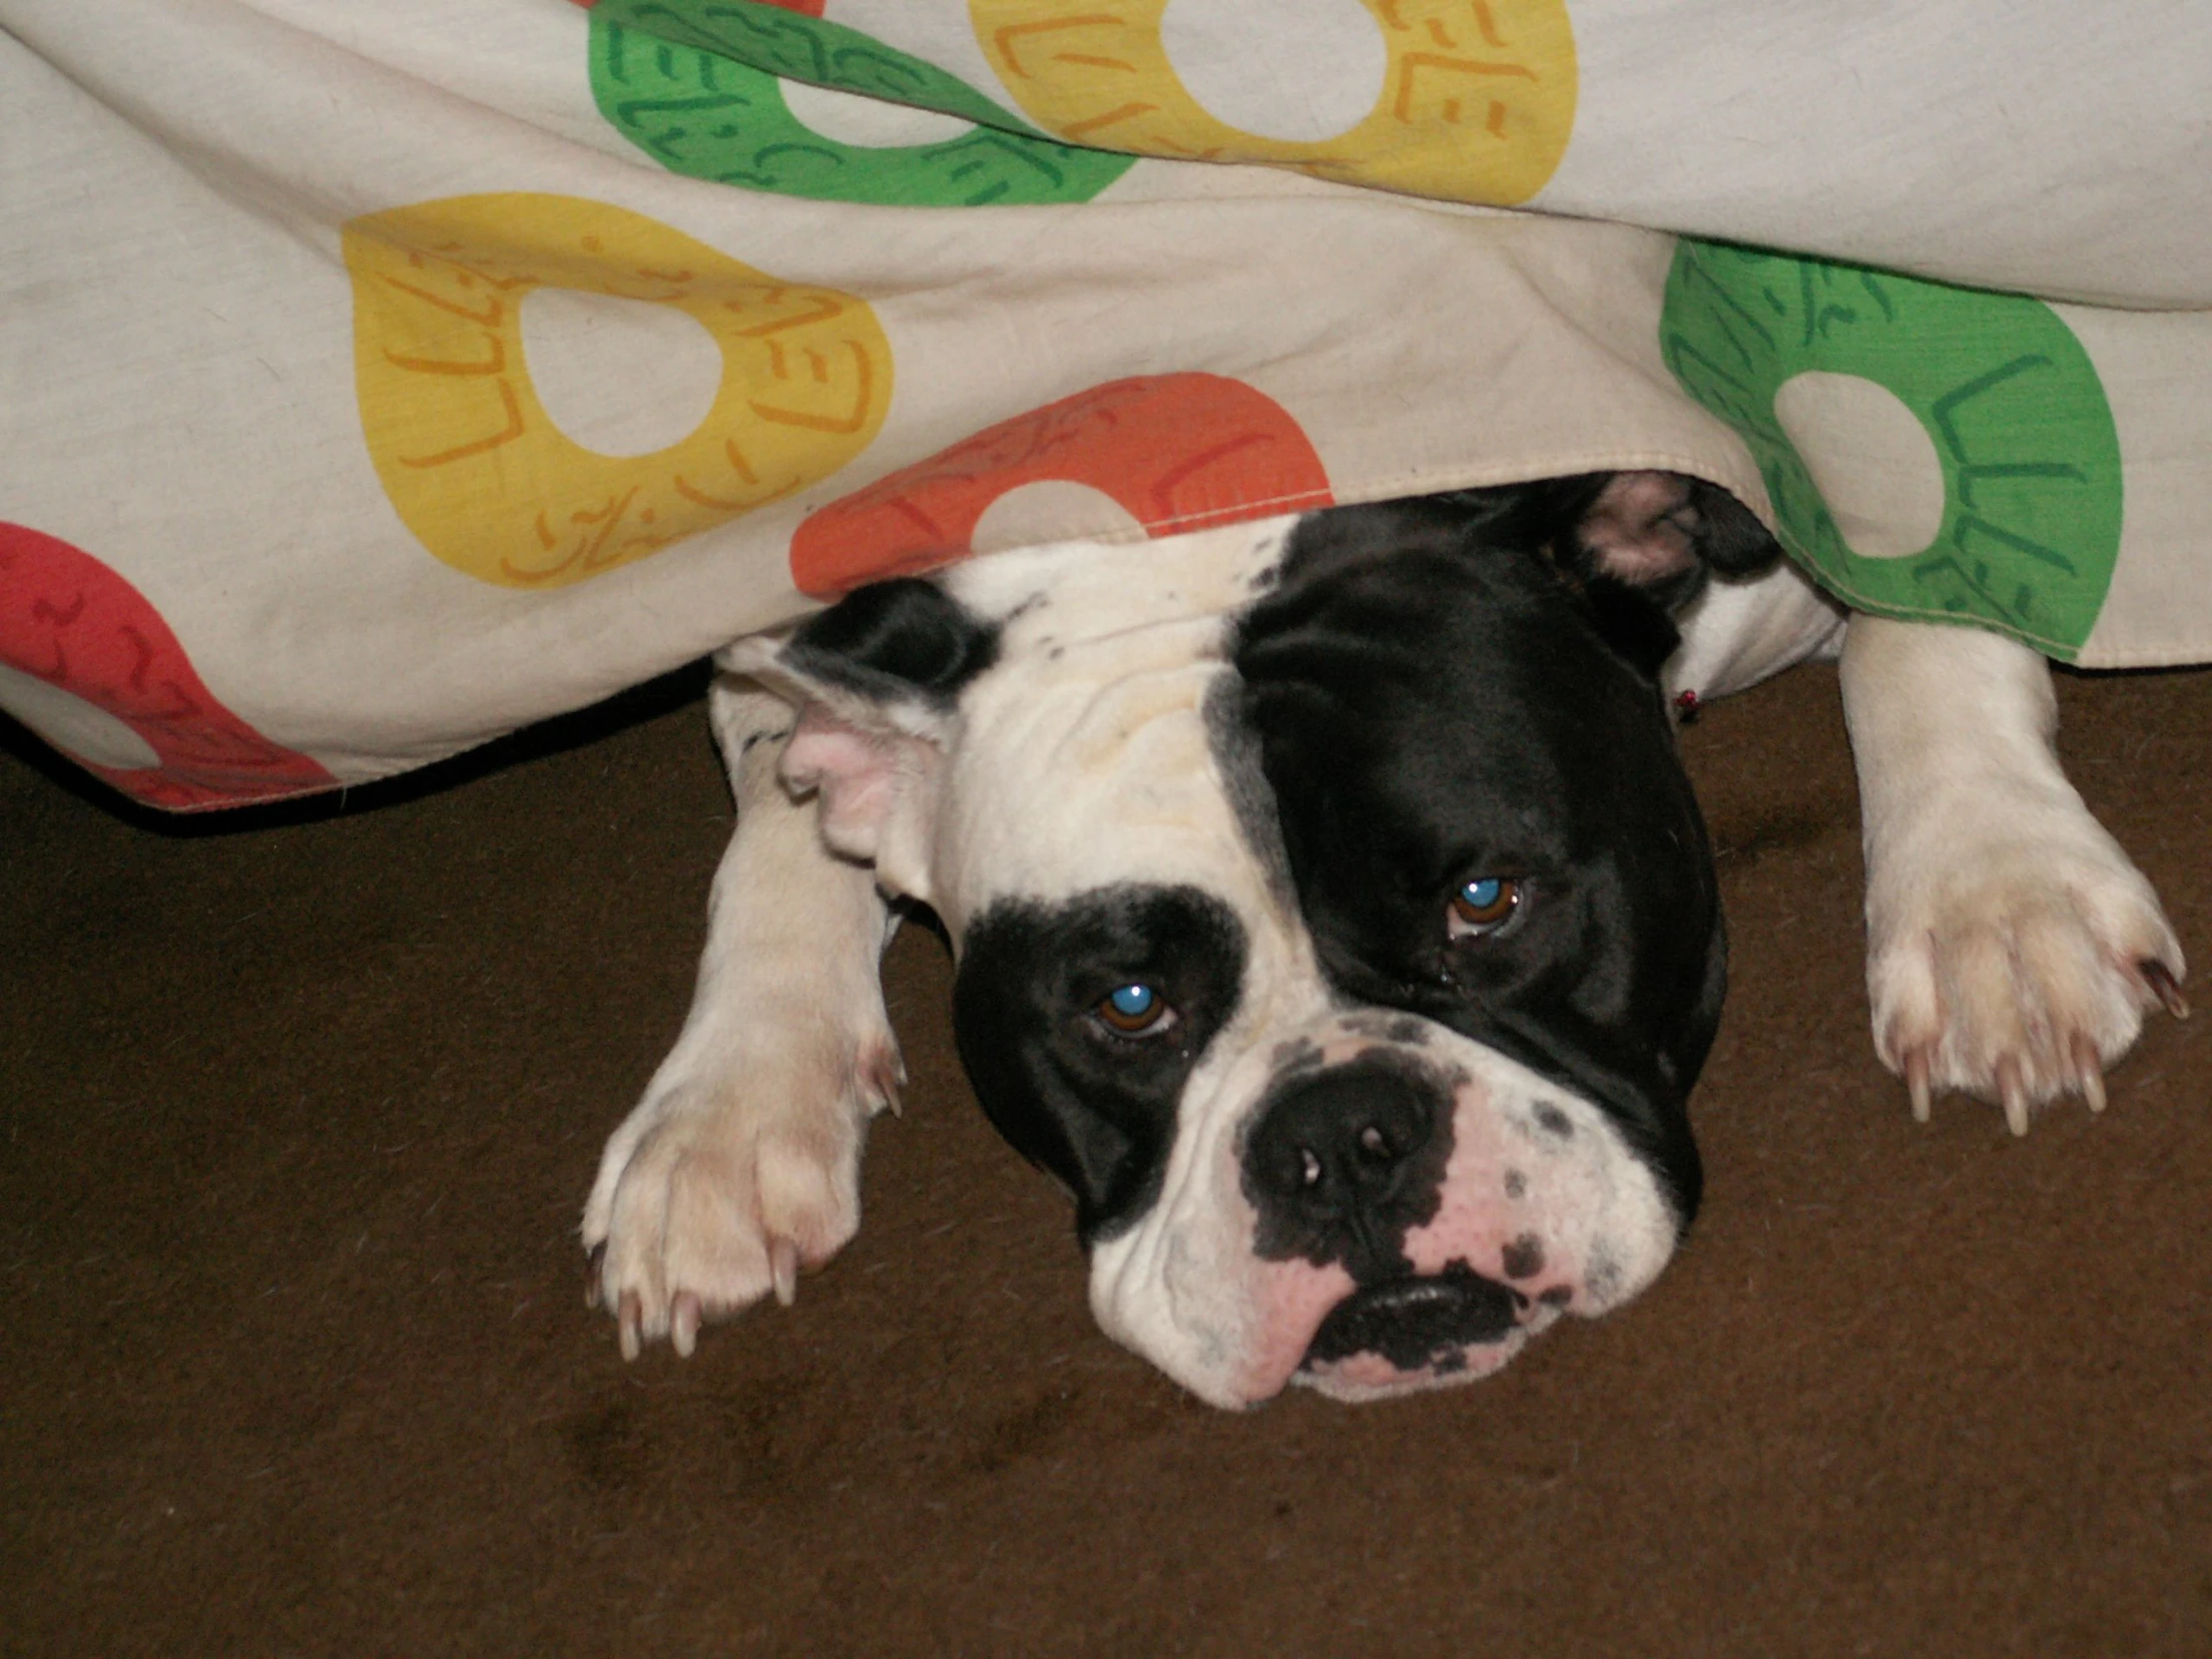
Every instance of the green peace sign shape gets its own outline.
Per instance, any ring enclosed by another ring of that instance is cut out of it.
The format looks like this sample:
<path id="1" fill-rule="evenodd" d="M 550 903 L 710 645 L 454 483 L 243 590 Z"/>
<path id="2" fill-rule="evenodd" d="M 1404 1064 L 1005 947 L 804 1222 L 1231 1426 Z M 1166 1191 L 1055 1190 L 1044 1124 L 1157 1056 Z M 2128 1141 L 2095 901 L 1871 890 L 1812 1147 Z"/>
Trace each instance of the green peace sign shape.
<path id="1" fill-rule="evenodd" d="M 1824 583 L 1855 607 L 1881 615 L 1978 623 L 2070 662 L 2090 633 L 2109 587 L 2121 536 L 2123 489 L 2118 437 L 2103 387 L 2082 345 L 2049 306 L 2027 297 L 1966 289 L 1854 267 L 1683 239 L 1668 278 L 1660 337 L 1665 360 L 1686 391 L 1747 439 L 1772 498 L 1784 543 Z M 1867 410 L 1897 410 L 1908 439 L 1867 443 Z M 1926 461 L 1928 513 L 1913 512 L 1915 452 Z M 1895 463 L 1890 477 L 1867 476 L 1870 457 Z M 1862 418 L 1824 424 L 1820 416 L 1843 408 Z M 1858 473 L 1856 501 L 1835 500 Z"/>
<path id="2" fill-rule="evenodd" d="M 590 13 L 589 76 L 602 115 L 629 140 L 678 174 L 792 196 L 877 205 L 946 206 L 1021 205 L 1088 201 L 1135 165 L 1135 158 L 1076 148 L 1049 140 L 953 76 L 848 28 L 778 7 L 716 4 L 701 0 L 604 0 Z M 915 143 L 853 144 L 815 130 L 796 116 L 784 89 L 787 80 L 954 117 L 973 125 L 944 138 Z"/>

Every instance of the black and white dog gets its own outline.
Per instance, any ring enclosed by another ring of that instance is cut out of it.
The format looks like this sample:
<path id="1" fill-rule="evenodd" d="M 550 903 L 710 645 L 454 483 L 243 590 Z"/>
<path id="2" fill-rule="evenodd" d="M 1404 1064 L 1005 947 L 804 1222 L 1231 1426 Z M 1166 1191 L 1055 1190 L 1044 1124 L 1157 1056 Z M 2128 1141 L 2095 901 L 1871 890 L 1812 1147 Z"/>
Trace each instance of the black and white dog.
<path id="1" fill-rule="evenodd" d="M 1865 805 L 1871 994 L 1878 1046 L 1923 1115 L 1938 1088 L 1998 1099 L 2016 1131 L 2032 1106 L 2073 1092 L 2102 1107 L 2102 1074 L 2160 1000 L 2179 1013 L 2183 957 L 2152 891 L 2060 775 L 2043 660 L 1988 633 L 1845 619 L 1784 565 L 1758 522 L 1722 490 L 1665 473 L 1616 473 L 1335 510 L 1118 547 L 1055 545 L 864 588 L 787 637 L 732 647 L 711 708 L 739 802 L 739 829 L 715 881 L 709 946 L 682 1039 L 607 1148 L 582 1231 L 626 1355 L 663 1336 L 688 1355 L 703 1324 L 794 1286 L 854 1233 L 862 1130 L 902 1075 L 876 975 L 896 898 L 932 906 L 956 950 L 956 1041 L 983 1107 L 1011 1144 L 1072 1189 L 1100 1325 L 1208 1401 L 1248 1406 L 1297 1382 L 1357 1399 L 1488 1374 L 1561 1314 L 1603 1315 L 1654 1281 L 1697 1208 L 1701 1173 L 1685 1110 L 1722 1007 L 1726 955 L 1713 858 L 1671 732 L 1665 686 L 1723 691 L 1838 644 Z"/>

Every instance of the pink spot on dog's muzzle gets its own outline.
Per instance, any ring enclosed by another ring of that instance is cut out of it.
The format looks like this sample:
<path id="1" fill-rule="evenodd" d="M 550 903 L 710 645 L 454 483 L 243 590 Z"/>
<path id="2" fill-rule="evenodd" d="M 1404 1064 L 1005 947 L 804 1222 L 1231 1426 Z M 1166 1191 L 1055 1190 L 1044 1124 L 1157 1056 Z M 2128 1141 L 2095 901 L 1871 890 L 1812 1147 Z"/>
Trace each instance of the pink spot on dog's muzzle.
<path id="1" fill-rule="evenodd" d="M 1633 1292 L 1671 1248 L 1671 1228 L 1644 1197 L 1651 1184 L 1597 1112 L 1461 1038 L 1404 1041 L 1403 1022 L 1384 1034 L 1342 1022 L 1291 1051 L 1243 1143 L 1242 1192 L 1255 1209 L 1253 1248 L 1260 1261 L 1251 1292 L 1264 1338 L 1252 1349 L 1242 1391 L 1255 1401 L 1294 1382 L 1345 1399 L 1371 1398 L 1462 1382 L 1495 1373 L 1564 1312 L 1602 1313 Z M 1616 1256 L 1616 1232 L 1631 1264 L 1650 1257 L 1649 1269 L 1624 1274 Z"/>

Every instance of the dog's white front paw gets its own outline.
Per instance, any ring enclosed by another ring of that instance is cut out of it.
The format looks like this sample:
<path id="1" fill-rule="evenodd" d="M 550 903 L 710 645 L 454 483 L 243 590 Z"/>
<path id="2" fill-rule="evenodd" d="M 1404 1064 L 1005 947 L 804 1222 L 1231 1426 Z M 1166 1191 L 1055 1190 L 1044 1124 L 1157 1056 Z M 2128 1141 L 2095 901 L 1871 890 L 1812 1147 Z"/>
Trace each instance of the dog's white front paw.
<path id="1" fill-rule="evenodd" d="M 2077 1092 L 2094 1112 L 2104 1109 L 2103 1070 L 2133 1045 L 2146 1011 L 2161 1003 L 2178 1017 L 2187 1012 L 2179 987 L 2186 969 L 2179 945 L 2148 882 L 2083 808 L 2037 803 L 2003 825 L 1950 822 L 1954 836 L 1920 836 L 1915 856 L 1891 857 L 1870 872 L 1868 977 L 1877 1045 L 1883 1061 L 1907 1081 L 1916 1117 L 1927 1121 L 1933 1092 L 1955 1089 L 2001 1103 L 2012 1132 L 2025 1134 L 2030 1108 Z"/>
<path id="2" fill-rule="evenodd" d="M 867 1117 L 895 1101 L 904 1074 L 889 1034 L 857 1043 L 821 1030 L 751 1046 L 744 1058 L 691 1064 L 681 1048 L 608 1144 L 585 1214 L 581 1238 L 592 1259 L 586 1300 L 615 1314 L 624 1358 L 634 1359 L 643 1343 L 667 1337 L 680 1356 L 691 1355 L 702 1323 L 734 1315 L 772 1293 L 787 1307 L 794 1300 L 799 1268 L 821 1266 L 857 1231 L 859 1156 Z"/>

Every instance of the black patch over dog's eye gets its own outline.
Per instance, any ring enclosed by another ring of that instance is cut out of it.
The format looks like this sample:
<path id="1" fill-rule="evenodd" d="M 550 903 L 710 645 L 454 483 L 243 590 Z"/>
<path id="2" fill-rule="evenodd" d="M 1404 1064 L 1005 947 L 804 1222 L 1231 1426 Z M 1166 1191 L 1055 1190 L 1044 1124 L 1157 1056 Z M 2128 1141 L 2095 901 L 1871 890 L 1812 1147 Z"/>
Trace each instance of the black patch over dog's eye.
<path id="1" fill-rule="evenodd" d="M 1016 1150 L 1063 1181 L 1076 1198 L 1079 1236 L 1091 1244 L 1134 1221 L 1156 1197 L 1174 1141 L 1182 1089 L 1208 1045 L 1234 1014 L 1242 995 L 1247 948 L 1243 925 L 1219 898 L 1191 887 L 1131 884 L 1097 889 L 1057 901 L 1000 899 L 970 923 L 954 985 L 954 1039 L 986 1114 Z"/>

